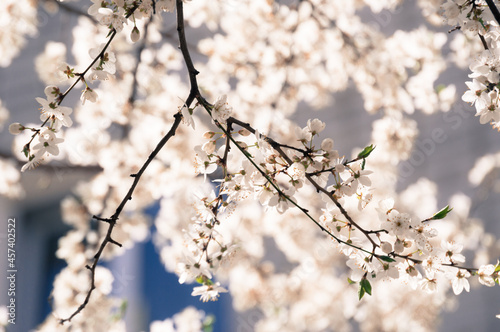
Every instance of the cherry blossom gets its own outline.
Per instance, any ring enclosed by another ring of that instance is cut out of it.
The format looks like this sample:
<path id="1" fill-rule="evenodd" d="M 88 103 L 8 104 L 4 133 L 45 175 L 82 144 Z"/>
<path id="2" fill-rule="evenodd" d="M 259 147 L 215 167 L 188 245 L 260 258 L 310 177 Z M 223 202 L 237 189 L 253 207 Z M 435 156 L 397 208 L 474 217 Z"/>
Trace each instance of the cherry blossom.
<path id="1" fill-rule="evenodd" d="M 464 270 L 458 270 L 455 274 L 449 273 L 449 276 L 453 275 L 454 276 L 451 282 L 453 291 L 456 295 L 458 295 L 464 290 L 468 292 L 470 291 L 470 287 L 469 283 L 467 279 L 471 276 L 469 272 Z"/>
<path id="2" fill-rule="evenodd" d="M 205 285 L 203 286 L 195 287 L 192 293 L 192 296 L 200 296 L 201 300 L 204 302 L 217 300 L 221 292 L 222 293 L 227 292 L 227 290 L 219 285 L 221 284 L 217 282 L 218 283 L 216 283 L 212 285 Z"/>
<path id="3" fill-rule="evenodd" d="M 491 264 L 481 266 L 478 271 L 479 281 L 482 284 L 489 287 L 494 287 L 495 285 L 494 277 L 493 276 L 496 271 L 495 270 L 495 266 Z"/>
<path id="4" fill-rule="evenodd" d="M 443 260 L 448 261 L 452 264 L 461 263 L 465 262 L 465 257 L 461 254 L 459 253 L 463 250 L 463 245 L 458 244 L 450 242 L 446 242 L 444 240 L 441 244 L 441 248 L 439 249 Z"/>
<path id="5" fill-rule="evenodd" d="M 89 50 L 89 54 L 91 58 L 96 58 L 99 60 L 92 67 L 91 80 L 107 80 L 112 78 L 116 71 L 116 65 L 115 67 L 116 58 L 114 53 L 109 51 L 104 52 L 101 56 L 103 48 L 106 46 L 102 43 L 99 47 L 93 48 Z"/>
<path id="6" fill-rule="evenodd" d="M 223 123 L 228 119 L 232 112 L 232 108 L 227 102 L 227 97 L 228 96 L 224 95 L 217 99 L 214 105 L 212 113 L 212 117 L 217 121 Z"/>
<path id="7" fill-rule="evenodd" d="M 86 87 L 81 96 L 82 105 L 84 105 L 86 100 L 88 100 L 92 102 L 96 102 L 98 96 L 96 92 L 92 89 L 88 87 Z"/>
<path id="8" fill-rule="evenodd" d="M 36 99 L 38 103 L 42 106 L 42 113 L 40 117 L 42 121 L 49 120 L 54 128 L 58 129 L 62 126 L 71 127 L 73 122 L 70 116 L 73 111 L 70 107 L 60 106 L 57 100 L 60 93 L 58 88 L 54 86 L 46 86 L 45 93 L 48 99 L 45 99 L 38 97 Z"/>
<path id="9" fill-rule="evenodd" d="M 49 129 L 46 129 L 40 134 L 39 139 L 39 143 L 34 146 L 33 145 L 33 149 L 37 151 L 36 153 L 40 153 L 45 154 L 46 152 L 53 155 L 57 156 L 59 153 L 59 149 L 57 145 L 65 141 L 64 139 L 56 137 L 53 131 Z"/>

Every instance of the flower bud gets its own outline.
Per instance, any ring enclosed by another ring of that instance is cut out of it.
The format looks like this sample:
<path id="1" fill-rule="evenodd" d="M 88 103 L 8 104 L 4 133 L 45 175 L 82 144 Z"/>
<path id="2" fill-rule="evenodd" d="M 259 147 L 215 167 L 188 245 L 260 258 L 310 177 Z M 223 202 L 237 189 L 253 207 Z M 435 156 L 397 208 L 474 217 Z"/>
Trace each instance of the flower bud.
<path id="1" fill-rule="evenodd" d="M 97 101 L 98 95 L 94 90 L 88 87 L 86 87 L 85 91 L 84 89 L 80 98 L 81 102 L 82 100 L 82 105 L 84 105 L 86 100 L 90 100 L 89 101 L 94 103 Z"/>
<path id="2" fill-rule="evenodd" d="M 394 251 L 399 254 L 403 252 L 405 247 L 404 246 L 404 242 L 398 239 L 397 239 L 394 245 Z"/>
<path id="3" fill-rule="evenodd" d="M 243 136 L 248 136 L 252 133 L 251 132 L 244 128 L 240 130 L 239 129 L 238 133 Z"/>
<path id="4" fill-rule="evenodd" d="M 321 149 L 325 151 L 330 151 L 332 150 L 334 145 L 334 141 L 330 138 L 327 138 L 323 140 L 321 144 Z"/>
<path id="5" fill-rule="evenodd" d="M 325 127 L 325 123 L 318 119 L 312 119 L 314 120 L 309 119 L 307 122 L 307 126 L 310 131 L 313 134 L 311 135 L 316 135 L 323 131 Z"/>
<path id="6" fill-rule="evenodd" d="M 412 277 L 416 277 L 418 276 L 418 272 L 416 268 L 413 266 L 408 266 L 410 267 L 406 268 L 406 272 Z"/>
<path id="7" fill-rule="evenodd" d="M 203 138 L 207 139 L 211 139 L 215 134 L 214 132 L 210 131 L 206 132 L 205 132 L 203 136 Z"/>
<path id="8" fill-rule="evenodd" d="M 382 251 L 387 254 L 391 253 L 392 251 L 392 245 L 388 242 L 383 241 L 380 246 Z"/>
<path id="9" fill-rule="evenodd" d="M 248 147 L 248 146 L 245 142 L 241 141 L 237 141 L 237 143 L 242 149 L 246 150 Z"/>
<path id="10" fill-rule="evenodd" d="M 136 26 L 135 25 L 131 32 L 130 36 L 131 40 L 133 43 L 137 42 L 140 38 L 140 32 Z"/>
<path id="11" fill-rule="evenodd" d="M 12 123 L 9 127 L 9 131 L 11 134 L 16 135 L 20 134 L 25 128 L 24 126 L 19 123 Z"/>

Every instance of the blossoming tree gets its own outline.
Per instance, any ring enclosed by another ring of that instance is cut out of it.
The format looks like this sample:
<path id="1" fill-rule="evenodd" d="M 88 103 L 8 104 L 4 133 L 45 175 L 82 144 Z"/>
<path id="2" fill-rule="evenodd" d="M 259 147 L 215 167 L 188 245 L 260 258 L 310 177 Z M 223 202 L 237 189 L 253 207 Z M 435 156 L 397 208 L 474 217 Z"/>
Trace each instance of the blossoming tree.
<path id="1" fill-rule="evenodd" d="M 178 274 L 180 283 L 195 283 L 192 295 L 209 302 L 230 291 L 236 311 L 258 309 L 263 315 L 253 328 L 258 331 L 302 331 L 347 330 L 354 321 L 365 331 L 399 331 L 401 316 L 412 330 L 431 330 L 441 307 L 449 297 L 471 289 L 469 279 L 491 288 L 499 281 L 498 246 L 482 228 L 474 239 L 470 239 L 469 200 L 462 195 L 455 195 L 448 206 L 436 209 L 435 198 L 422 202 L 411 195 L 427 189 L 426 197 L 436 196 L 431 182 L 424 179 L 402 192 L 397 189 L 401 163 L 410 159 L 418 134 L 418 123 L 410 117 L 415 112 L 449 112 L 455 101 L 456 87 L 435 84 L 450 63 L 471 70 L 462 99 L 474 105 L 479 122 L 500 129 L 499 88 L 499 14 L 496 1 L 418 0 L 422 15 L 432 25 L 450 25 L 450 35 L 424 27 L 387 35 L 364 21 L 367 12 L 395 11 L 402 1 L 262 0 L 94 0 L 82 10 L 70 2 L 44 0 L 37 5 L 78 16 L 70 58 L 64 44 L 51 42 L 37 58 L 37 71 L 48 87 L 36 97 L 42 115 L 31 123 L 11 123 L 8 130 L 15 136 L 13 152 L 26 163 L 18 169 L 5 159 L 1 167 L 16 176 L 59 157 L 71 165 L 100 167 L 97 175 L 79 184 L 61 204 L 64 221 L 73 227 L 60 241 L 56 255 L 68 265 L 54 280 L 52 313 L 40 327 L 40 331 L 74 330 L 125 331 L 123 319 L 109 320 L 118 302 L 110 294 L 113 275 L 99 263 L 121 254 L 148 234 L 151 221 L 143 209 L 158 201 L 161 209 L 153 222 L 157 230 L 155 243 L 167 270 Z M 336 109 L 330 103 L 333 95 L 352 86 L 358 90 L 367 113 L 377 114 L 370 140 L 353 152 L 342 150 L 324 122 L 313 116 L 301 127 L 293 119 L 302 104 L 309 109 Z M 1 63 L 4 67 L 21 51 L 27 36 L 35 30 L 35 2 L 7 0 L 0 5 L 8 23 L 2 37 L 13 41 L 3 53 Z M 173 318 L 151 324 L 150 331 L 201 330 L 209 325 L 201 312 L 189 308 Z M 291 267 L 285 274 L 266 258 L 263 239 L 271 237 Z M 67 105 L 67 95 L 81 93 L 81 106 Z M 15 180 L 9 182 L 11 195 L 20 191 Z M 449 54 L 442 53 L 448 38 L 452 39 Z M 464 247 L 471 250 L 467 262 Z M 365 319 L 369 315 L 388 319 Z M 498 164 L 498 155 L 489 156 Z"/>

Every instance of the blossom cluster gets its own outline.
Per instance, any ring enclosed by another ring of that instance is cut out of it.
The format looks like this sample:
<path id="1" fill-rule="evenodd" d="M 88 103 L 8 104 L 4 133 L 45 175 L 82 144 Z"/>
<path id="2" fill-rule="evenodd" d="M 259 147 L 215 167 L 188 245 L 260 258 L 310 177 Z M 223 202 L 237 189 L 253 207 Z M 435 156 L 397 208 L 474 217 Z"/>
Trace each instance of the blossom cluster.
<path id="1" fill-rule="evenodd" d="M 15 57 L 19 54 L 21 49 L 26 45 L 26 37 L 29 36 L 31 37 L 37 34 L 37 25 L 38 21 L 36 4 L 28 1 L 5 0 L 0 5 L 0 18 L 2 28 L 4 32 L 0 37 L 0 44 L 2 45 L 0 53 L 0 67 L 7 67 Z"/>
<path id="2" fill-rule="evenodd" d="M 443 6 L 443 14 L 448 24 L 459 27 L 465 33 L 472 36 L 479 35 L 483 44 L 484 50 L 472 60 L 469 67 L 471 71 L 469 76 L 472 80 L 465 83 L 469 90 L 462 95 L 462 100 L 475 106 L 476 114 L 479 118 L 481 124 L 489 123 L 495 128 L 500 128 L 499 86 L 500 82 L 498 69 L 499 65 L 500 44 L 498 38 L 500 30 L 499 26 L 485 2 L 471 1 L 458 1 L 448 0 Z"/>
<path id="3" fill-rule="evenodd" d="M 283 213 L 296 202 L 295 193 L 309 181 L 318 188 L 323 188 L 322 196 L 325 204 L 320 220 L 325 228 L 331 231 L 330 235 L 339 243 L 341 252 L 348 256 L 347 265 L 353 270 L 349 280 L 361 283 L 362 291 L 366 290 L 367 277 L 383 279 L 404 279 L 414 288 L 419 287 L 428 292 L 436 291 L 438 282 L 449 281 L 455 294 L 460 294 L 463 290 L 470 291 L 468 279 L 472 272 L 478 275 L 480 283 L 492 287 L 499 278 L 498 267 L 490 264 L 481 266 L 478 270 L 470 269 L 459 265 L 465 262 L 465 258 L 461 253 L 463 246 L 443 240 L 439 249 L 432 243 L 432 239 L 438 235 L 436 230 L 429 225 L 430 221 L 444 218 L 451 209 L 446 208 L 432 217 L 422 221 L 416 221 L 407 213 L 401 213 L 394 208 L 394 199 L 381 200 L 377 209 L 381 222 L 379 230 L 367 230 L 355 223 L 345 211 L 339 210 L 338 204 L 353 196 L 358 199 L 358 210 L 364 210 L 372 199 L 370 175 L 371 171 L 364 169 L 367 158 L 374 148 L 370 146 L 360 153 L 357 158 L 351 161 L 343 161 L 338 152 L 333 149 L 334 143 L 330 138 L 323 139 L 319 149 L 315 148 L 313 141 L 325 128 L 325 123 L 317 119 L 310 119 L 305 128 L 296 128 L 295 139 L 299 147 L 282 146 L 256 131 L 255 135 L 256 141 L 252 144 L 241 142 L 235 143 L 244 150 L 251 163 L 246 163 L 247 166 L 232 174 L 226 172 L 220 188 L 221 193 L 227 196 L 223 206 L 236 205 L 238 201 L 252 196 L 265 207 Z M 228 151 L 224 145 L 214 154 L 217 139 L 215 133 L 211 132 L 204 136 L 211 139 L 201 147 L 195 148 L 197 160 L 201 161 L 199 169 L 205 174 L 214 172 L 220 164 L 226 169 L 226 156 L 221 155 L 221 151 Z M 278 152 L 272 145 L 285 149 L 287 154 Z M 237 133 L 249 136 L 248 130 L 244 129 Z M 216 211 L 218 207 L 214 206 L 208 211 Z M 374 247 L 370 252 L 367 242 Z M 376 239 L 372 239 L 372 234 L 376 234 Z"/>
<path id="4" fill-rule="evenodd" d="M 116 59 L 114 53 L 108 50 L 109 42 L 89 50 L 89 55 L 93 60 L 90 66 L 82 73 L 77 73 L 73 67 L 64 62 L 57 65 L 56 73 L 50 75 L 56 77 L 61 81 L 77 77 L 76 82 L 63 94 L 58 86 L 50 85 L 45 88 L 46 99 L 36 98 L 37 102 L 41 105 L 41 117 L 42 124 L 40 128 L 25 126 L 19 123 L 10 124 L 9 130 L 11 134 L 17 135 L 26 130 L 30 130 L 34 133 L 29 141 L 23 148 L 23 154 L 28 158 L 28 162 L 22 167 L 21 171 L 34 168 L 41 164 L 49 155 L 58 156 L 59 152 L 58 144 L 64 141 L 60 132 L 61 126 L 71 127 L 73 123 L 70 116 L 73 111 L 70 107 L 60 105 L 68 93 L 80 80 L 86 85 L 81 95 L 82 106 L 87 100 L 95 103 L 98 97 L 97 93 L 86 83 L 85 74 L 90 70 L 89 77 L 91 81 L 97 80 L 102 81 L 112 79 L 116 71 L 115 63 Z M 145 1 L 138 3 L 134 1 L 100 1 L 94 0 L 92 6 L 88 9 L 88 13 L 115 33 L 123 29 L 123 25 L 131 15 L 134 21 L 134 28 L 130 36 L 135 43 L 139 37 L 139 32 L 135 24 L 135 17 L 151 17 L 153 1 Z M 172 5 L 161 4 L 160 9 L 167 11 L 172 11 Z M 31 146 L 36 138 L 35 144 Z"/>
<path id="5" fill-rule="evenodd" d="M 216 225 L 220 224 L 217 216 L 219 212 L 224 212 L 222 196 L 215 197 L 213 190 L 208 196 L 198 195 L 196 203 L 194 207 L 196 211 L 196 217 L 193 222 L 185 232 L 185 239 L 187 246 L 187 251 L 184 262 L 179 262 L 177 266 L 177 271 L 180 283 L 196 281 L 203 285 L 194 288 L 192 295 L 195 296 L 199 295 L 202 301 L 216 300 L 221 292 L 227 292 L 227 290 L 221 286 L 219 282 L 212 282 L 212 271 L 216 271 L 221 264 L 226 261 L 233 251 L 235 247 L 231 245 L 223 245 L 223 239 L 216 229 Z"/>
<path id="6" fill-rule="evenodd" d="M 61 127 L 70 127 L 74 124 L 71 116 L 73 109 L 69 107 L 60 105 L 68 92 L 62 93 L 59 87 L 54 85 L 49 85 L 44 90 L 46 98 L 37 97 L 36 100 L 40 105 L 41 114 L 40 119 L 43 124 L 39 127 L 32 127 L 17 123 L 13 123 L 8 127 L 11 134 L 16 135 L 20 134 L 24 131 L 29 131 L 33 132 L 31 139 L 23 148 L 23 154 L 28 158 L 28 162 L 22 167 L 21 171 L 35 168 L 51 156 L 59 156 L 59 151 L 58 144 L 63 142 Z M 116 59 L 113 52 L 106 51 L 106 45 L 102 44 L 99 47 L 90 49 L 89 53 L 95 64 L 91 68 L 90 80 L 107 80 L 113 77 L 116 70 L 115 64 Z M 76 74 L 75 69 L 71 67 L 66 63 L 62 63 L 58 66 L 57 75 L 63 80 L 73 78 L 78 75 L 78 79 L 84 82 L 85 88 L 82 92 L 81 96 L 82 106 L 87 101 L 96 102 L 98 97 L 96 92 L 88 85 L 83 74 Z"/>

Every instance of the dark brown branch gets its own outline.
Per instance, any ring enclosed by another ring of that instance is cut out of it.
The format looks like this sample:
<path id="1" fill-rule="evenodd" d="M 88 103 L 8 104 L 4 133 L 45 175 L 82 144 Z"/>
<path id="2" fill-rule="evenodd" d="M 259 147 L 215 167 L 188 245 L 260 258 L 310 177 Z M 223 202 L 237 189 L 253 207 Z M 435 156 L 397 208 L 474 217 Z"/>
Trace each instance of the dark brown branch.
<path id="1" fill-rule="evenodd" d="M 129 191 L 120 204 L 117 209 L 115 213 L 111 218 L 112 219 L 117 220 L 119 215 L 128 201 L 132 198 L 132 194 L 140 179 L 142 175 L 151 162 L 161 150 L 170 138 L 174 136 L 179 125 L 181 121 L 182 117 L 181 113 L 176 113 L 174 116 L 175 120 L 170 130 L 162 139 L 157 145 L 153 152 L 150 155 L 147 160 L 138 172 L 134 174 L 134 181 Z"/>
<path id="2" fill-rule="evenodd" d="M 68 318 L 59 320 L 62 325 L 63 324 L 70 320 L 84 309 L 88 303 L 91 295 L 95 288 L 95 272 L 97 265 L 104 250 L 108 243 L 114 244 L 121 247 L 121 244 L 112 239 L 112 232 L 123 209 L 128 201 L 131 200 L 133 193 L 143 174 L 147 168 L 171 137 L 175 135 L 177 129 L 182 119 L 181 113 L 176 113 L 174 116 L 175 119 L 169 131 L 161 140 L 138 172 L 133 176 L 134 180 L 132 185 L 113 215 L 109 218 L 103 218 L 94 216 L 95 219 L 105 222 L 109 224 L 107 232 L 96 254 L 95 253 L 93 264 L 87 268 L 91 271 L 91 285 L 83 303 L 79 306 L 77 310 L 71 314 Z"/>
<path id="3" fill-rule="evenodd" d="M 498 9 L 494 3 L 493 0 L 486 0 L 486 2 L 494 17 L 498 24 L 500 24 L 500 13 Z"/>
<path id="4" fill-rule="evenodd" d="M 195 99 L 201 98 L 196 77 L 199 73 L 195 68 L 193 63 L 189 52 L 187 47 L 187 43 L 185 35 L 184 21 L 183 10 L 183 0 L 176 0 L 177 16 L 177 31 L 178 33 L 180 46 L 179 47 L 181 51 L 188 70 L 189 75 L 190 87 L 190 92 L 185 104 L 189 108 Z"/>
<path id="5" fill-rule="evenodd" d="M 177 16 L 177 29 L 179 37 L 180 48 L 189 73 L 190 83 L 190 93 L 186 102 L 188 106 L 193 102 L 192 98 L 196 98 L 201 105 L 205 108 L 207 112 L 211 115 L 211 105 L 202 97 L 198 87 L 196 75 L 199 73 L 195 68 L 191 59 L 185 35 L 183 12 L 183 0 L 176 0 Z M 301 207 L 282 192 L 274 183 L 270 182 L 276 190 L 304 213 L 322 230 L 341 243 L 350 244 L 336 237 L 313 218 L 312 218 L 307 210 Z M 217 123 L 216 124 L 225 134 L 227 138 L 233 140 L 228 129 L 231 128 L 231 123 L 235 123 L 247 129 L 255 134 L 255 130 L 248 124 L 246 124 L 234 118 L 230 117 L 227 121 L 227 129 Z M 281 149 L 280 145 L 273 140 L 271 140 L 276 147 L 281 151 L 282 156 L 291 166 L 292 162 Z M 256 166 L 251 159 L 250 160 L 262 175 L 267 178 L 267 174 L 265 174 L 263 170 Z M 367 236 L 374 246 L 373 252 L 371 252 L 372 255 L 377 256 L 374 252 L 376 245 L 368 235 Z M 235 143 L 238 149 L 239 149 L 246 155 L 242 148 Z M 351 245 L 352 247 L 371 253 L 361 248 Z M 344 210 L 343 210 L 346 214 L 348 213 Z M 353 220 L 349 217 L 347 218 L 351 220 Z"/>
<path id="6" fill-rule="evenodd" d="M 480 39 L 485 50 L 488 50 L 489 49 L 486 41 L 484 37 L 483 35 L 482 37 L 482 35 L 478 33 L 478 35 Z"/>
<path id="7" fill-rule="evenodd" d="M 82 73 L 74 74 L 78 76 L 78 78 L 66 91 L 57 98 L 58 103 L 56 104 L 60 105 L 61 103 L 70 91 L 75 87 L 77 83 L 84 80 L 84 77 L 87 73 L 97 61 L 99 58 L 103 57 L 106 52 L 107 49 L 117 33 L 116 29 L 113 28 L 111 31 L 110 37 L 104 47 L 101 51 L 93 60 Z"/>
<path id="8" fill-rule="evenodd" d="M 339 242 L 350 246 L 371 255 L 370 257 L 380 259 L 387 256 L 375 253 L 376 248 L 380 246 L 371 238 L 371 234 L 377 235 L 382 232 L 389 233 L 385 230 L 366 230 L 359 226 L 350 216 L 344 208 L 332 194 L 318 184 L 310 175 L 306 173 L 306 177 L 311 184 L 316 188 L 318 192 L 322 192 L 330 198 L 349 222 L 350 225 L 360 230 L 371 243 L 373 247 L 371 252 L 342 240 L 338 238 L 322 225 L 312 218 L 308 211 L 292 200 L 284 193 L 280 189 L 268 176 L 261 168 L 257 166 L 242 147 L 232 138 L 231 134 L 232 124 L 236 124 L 255 134 L 255 129 L 249 124 L 232 117 L 227 119 L 227 126 L 226 128 L 217 122 L 214 123 L 223 131 L 226 136 L 226 150 L 224 156 L 225 160 L 229 151 L 229 142 L 231 141 L 249 160 L 255 167 L 281 195 L 287 198 L 292 204 L 298 208 L 322 230 Z M 192 98 L 196 98 L 209 114 L 211 115 L 212 106 L 202 97 L 199 91 L 196 76 L 199 72 L 195 69 L 190 57 L 187 43 L 184 31 L 183 6 L 182 0 L 176 0 L 177 8 L 177 17 L 180 48 L 189 72 L 191 88 L 187 104 L 188 106 L 193 101 Z M 279 143 L 268 137 L 264 138 L 280 155 L 290 166 L 293 162 L 282 149 L 282 147 L 296 149 Z M 411 261 L 416 264 L 421 264 L 423 261 L 411 257 L 411 254 L 407 255 L 401 255 L 393 252 L 388 256 L 396 257 Z M 453 263 L 445 263 L 441 265 L 467 270 L 472 273 L 478 269 L 464 267 Z M 344 165 L 363 159 L 358 157 L 344 163 Z"/>
<path id="9" fill-rule="evenodd" d="M 226 140 L 226 144 L 223 156 L 221 160 L 221 163 L 223 167 L 224 179 L 226 178 L 228 174 L 227 169 L 227 165 L 228 155 L 230 151 L 231 147 L 230 148 L 231 138 L 231 131 L 232 129 L 231 124 L 228 123 L 227 130 Z"/>

